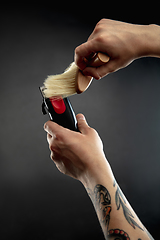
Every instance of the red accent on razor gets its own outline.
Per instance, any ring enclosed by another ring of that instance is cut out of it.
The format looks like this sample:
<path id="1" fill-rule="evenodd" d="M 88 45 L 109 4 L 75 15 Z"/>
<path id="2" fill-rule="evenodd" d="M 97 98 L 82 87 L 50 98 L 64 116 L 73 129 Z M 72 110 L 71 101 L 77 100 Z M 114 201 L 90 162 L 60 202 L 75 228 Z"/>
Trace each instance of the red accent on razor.
<path id="1" fill-rule="evenodd" d="M 62 98 L 54 99 L 56 98 L 50 98 L 50 101 L 54 109 L 54 110 L 57 114 L 61 114 L 65 112 L 66 108 L 65 104 Z"/>

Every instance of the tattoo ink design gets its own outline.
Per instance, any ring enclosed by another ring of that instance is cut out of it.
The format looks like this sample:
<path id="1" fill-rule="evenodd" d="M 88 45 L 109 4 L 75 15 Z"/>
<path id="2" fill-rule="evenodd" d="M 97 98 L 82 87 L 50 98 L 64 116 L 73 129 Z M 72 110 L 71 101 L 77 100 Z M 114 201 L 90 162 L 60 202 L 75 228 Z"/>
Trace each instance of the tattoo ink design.
<path id="1" fill-rule="evenodd" d="M 110 219 L 111 206 L 109 206 L 111 203 L 111 197 L 107 189 L 103 186 L 99 184 L 97 184 L 94 189 L 96 204 L 98 204 L 99 209 L 102 213 L 102 215 L 101 219 L 102 223 L 104 223 L 108 230 L 108 227 Z"/>
<path id="2" fill-rule="evenodd" d="M 126 206 L 125 203 L 126 205 L 126 201 L 123 194 L 118 186 L 117 184 L 117 189 L 115 195 L 115 200 L 117 208 L 117 210 L 119 210 L 121 206 L 123 210 L 123 213 L 126 219 L 131 226 L 135 229 L 135 227 L 137 227 L 142 230 L 143 230 L 135 221 L 133 218 L 134 218 L 134 217 L 131 212 Z M 114 187 L 116 186 L 116 182 L 115 180 L 113 185 Z"/>
<path id="3" fill-rule="evenodd" d="M 88 188 L 87 190 L 89 195 L 94 202 L 95 205 L 98 210 L 98 214 L 99 220 L 102 226 L 106 228 L 104 234 L 107 240 L 130 240 L 130 238 L 128 234 L 123 230 L 117 229 L 112 229 L 108 230 L 109 226 L 110 218 L 110 214 L 112 209 L 111 206 L 111 197 L 109 191 L 103 186 L 99 184 L 97 184 L 94 189 L 94 191 Z M 131 212 L 126 206 L 126 201 L 124 196 L 117 184 L 117 189 L 115 195 L 115 200 L 118 211 L 122 206 L 124 216 L 128 222 L 134 229 L 137 227 L 143 231 L 147 233 L 151 240 L 154 240 L 147 230 L 143 229 L 135 222 L 134 217 Z M 113 185 L 114 187 L 116 186 L 116 182 L 115 180 Z M 141 240 L 140 238 L 137 240 Z"/>
<path id="4" fill-rule="evenodd" d="M 115 240 L 130 240 L 130 238 L 127 233 L 122 230 L 118 229 L 112 229 L 108 231 L 108 237 L 109 239 L 113 239 L 113 236 Z"/>

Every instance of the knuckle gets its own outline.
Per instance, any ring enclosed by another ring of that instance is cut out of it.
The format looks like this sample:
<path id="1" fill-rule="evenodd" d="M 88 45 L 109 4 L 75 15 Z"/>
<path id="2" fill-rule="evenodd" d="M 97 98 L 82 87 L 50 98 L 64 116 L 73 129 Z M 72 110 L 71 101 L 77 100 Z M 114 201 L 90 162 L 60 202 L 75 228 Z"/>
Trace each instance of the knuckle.
<path id="1" fill-rule="evenodd" d="M 106 18 L 102 18 L 100 21 L 103 23 L 107 21 L 107 19 Z"/>
<path id="2" fill-rule="evenodd" d="M 98 23 L 95 28 L 94 31 L 94 33 L 95 35 L 99 33 L 100 31 L 101 33 L 102 28 L 101 24 Z"/>
<path id="3" fill-rule="evenodd" d="M 55 150 L 55 146 L 54 148 L 53 144 L 49 144 L 49 148 L 51 152 L 54 152 Z"/>
<path id="4" fill-rule="evenodd" d="M 104 24 L 105 18 L 102 18 L 96 25 L 97 26 L 101 25 L 103 22 Z"/>
<path id="5" fill-rule="evenodd" d="M 65 140 L 62 134 L 57 133 L 54 139 L 53 137 L 52 139 L 49 143 L 49 149 L 54 152 L 55 152 L 55 153 L 60 151 L 61 148 L 62 150 L 65 144 Z"/>
<path id="6" fill-rule="evenodd" d="M 51 152 L 55 152 L 57 149 L 57 147 L 55 143 L 55 140 L 52 140 L 49 144 L 49 148 Z"/>
<path id="7" fill-rule="evenodd" d="M 59 152 L 60 148 L 59 149 L 59 144 L 56 144 L 52 142 L 52 143 L 49 144 L 49 148 L 51 152 L 55 153 Z"/>
<path id="8" fill-rule="evenodd" d="M 64 134 L 63 130 L 58 131 L 55 135 L 55 139 L 54 139 L 57 143 L 62 142 L 65 140 L 65 132 Z"/>
<path id="9" fill-rule="evenodd" d="M 96 41 L 101 44 L 105 43 L 105 38 L 104 34 L 100 34 L 96 37 L 95 41 Z"/>
<path id="10" fill-rule="evenodd" d="M 55 161 L 54 160 L 54 153 L 52 152 L 51 151 L 50 156 L 51 160 Z"/>
<path id="11" fill-rule="evenodd" d="M 62 137 L 60 132 L 57 132 L 55 135 L 55 140 L 60 140 L 61 138 Z"/>
<path id="12" fill-rule="evenodd" d="M 75 54 L 78 54 L 79 52 L 79 46 L 75 48 Z"/>
<path id="13" fill-rule="evenodd" d="M 75 53 L 76 55 L 80 55 L 82 46 L 84 45 L 82 43 L 81 45 L 75 48 Z"/>
<path id="14" fill-rule="evenodd" d="M 105 19 L 104 18 L 100 20 L 96 25 L 94 31 L 96 33 L 102 30 L 103 28 L 104 30 L 104 22 L 107 20 Z"/>

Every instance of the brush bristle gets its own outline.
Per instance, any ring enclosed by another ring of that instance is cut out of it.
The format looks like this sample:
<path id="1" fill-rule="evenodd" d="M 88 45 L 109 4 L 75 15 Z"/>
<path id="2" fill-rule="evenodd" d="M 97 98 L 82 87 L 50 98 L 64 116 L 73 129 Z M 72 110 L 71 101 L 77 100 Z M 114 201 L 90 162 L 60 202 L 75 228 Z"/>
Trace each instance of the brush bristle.
<path id="1" fill-rule="evenodd" d="M 64 98 L 65 97 L 67 97 L 76 94 L 76 87 L 75 83 L 78 70 L 78 68 L 74 62 L 70 64 L 70 65 L 65 71 L 65 72 L 61 74 L 48 76 L 44 83 L 44 88 L 43 92 L 46 98 L 56 97 L 60 96 Z"/>

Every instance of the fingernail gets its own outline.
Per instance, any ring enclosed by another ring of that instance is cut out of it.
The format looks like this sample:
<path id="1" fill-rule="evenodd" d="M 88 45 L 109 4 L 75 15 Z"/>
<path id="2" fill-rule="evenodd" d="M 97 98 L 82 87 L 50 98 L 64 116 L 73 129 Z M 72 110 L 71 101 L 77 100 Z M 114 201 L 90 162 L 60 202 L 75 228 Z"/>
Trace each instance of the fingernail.
<path id="1" fill-rule="evenodd" d="M 82 114 L 78 115 L 77 116 L 77 120 L 86 120 L 84 115 Z"/>

